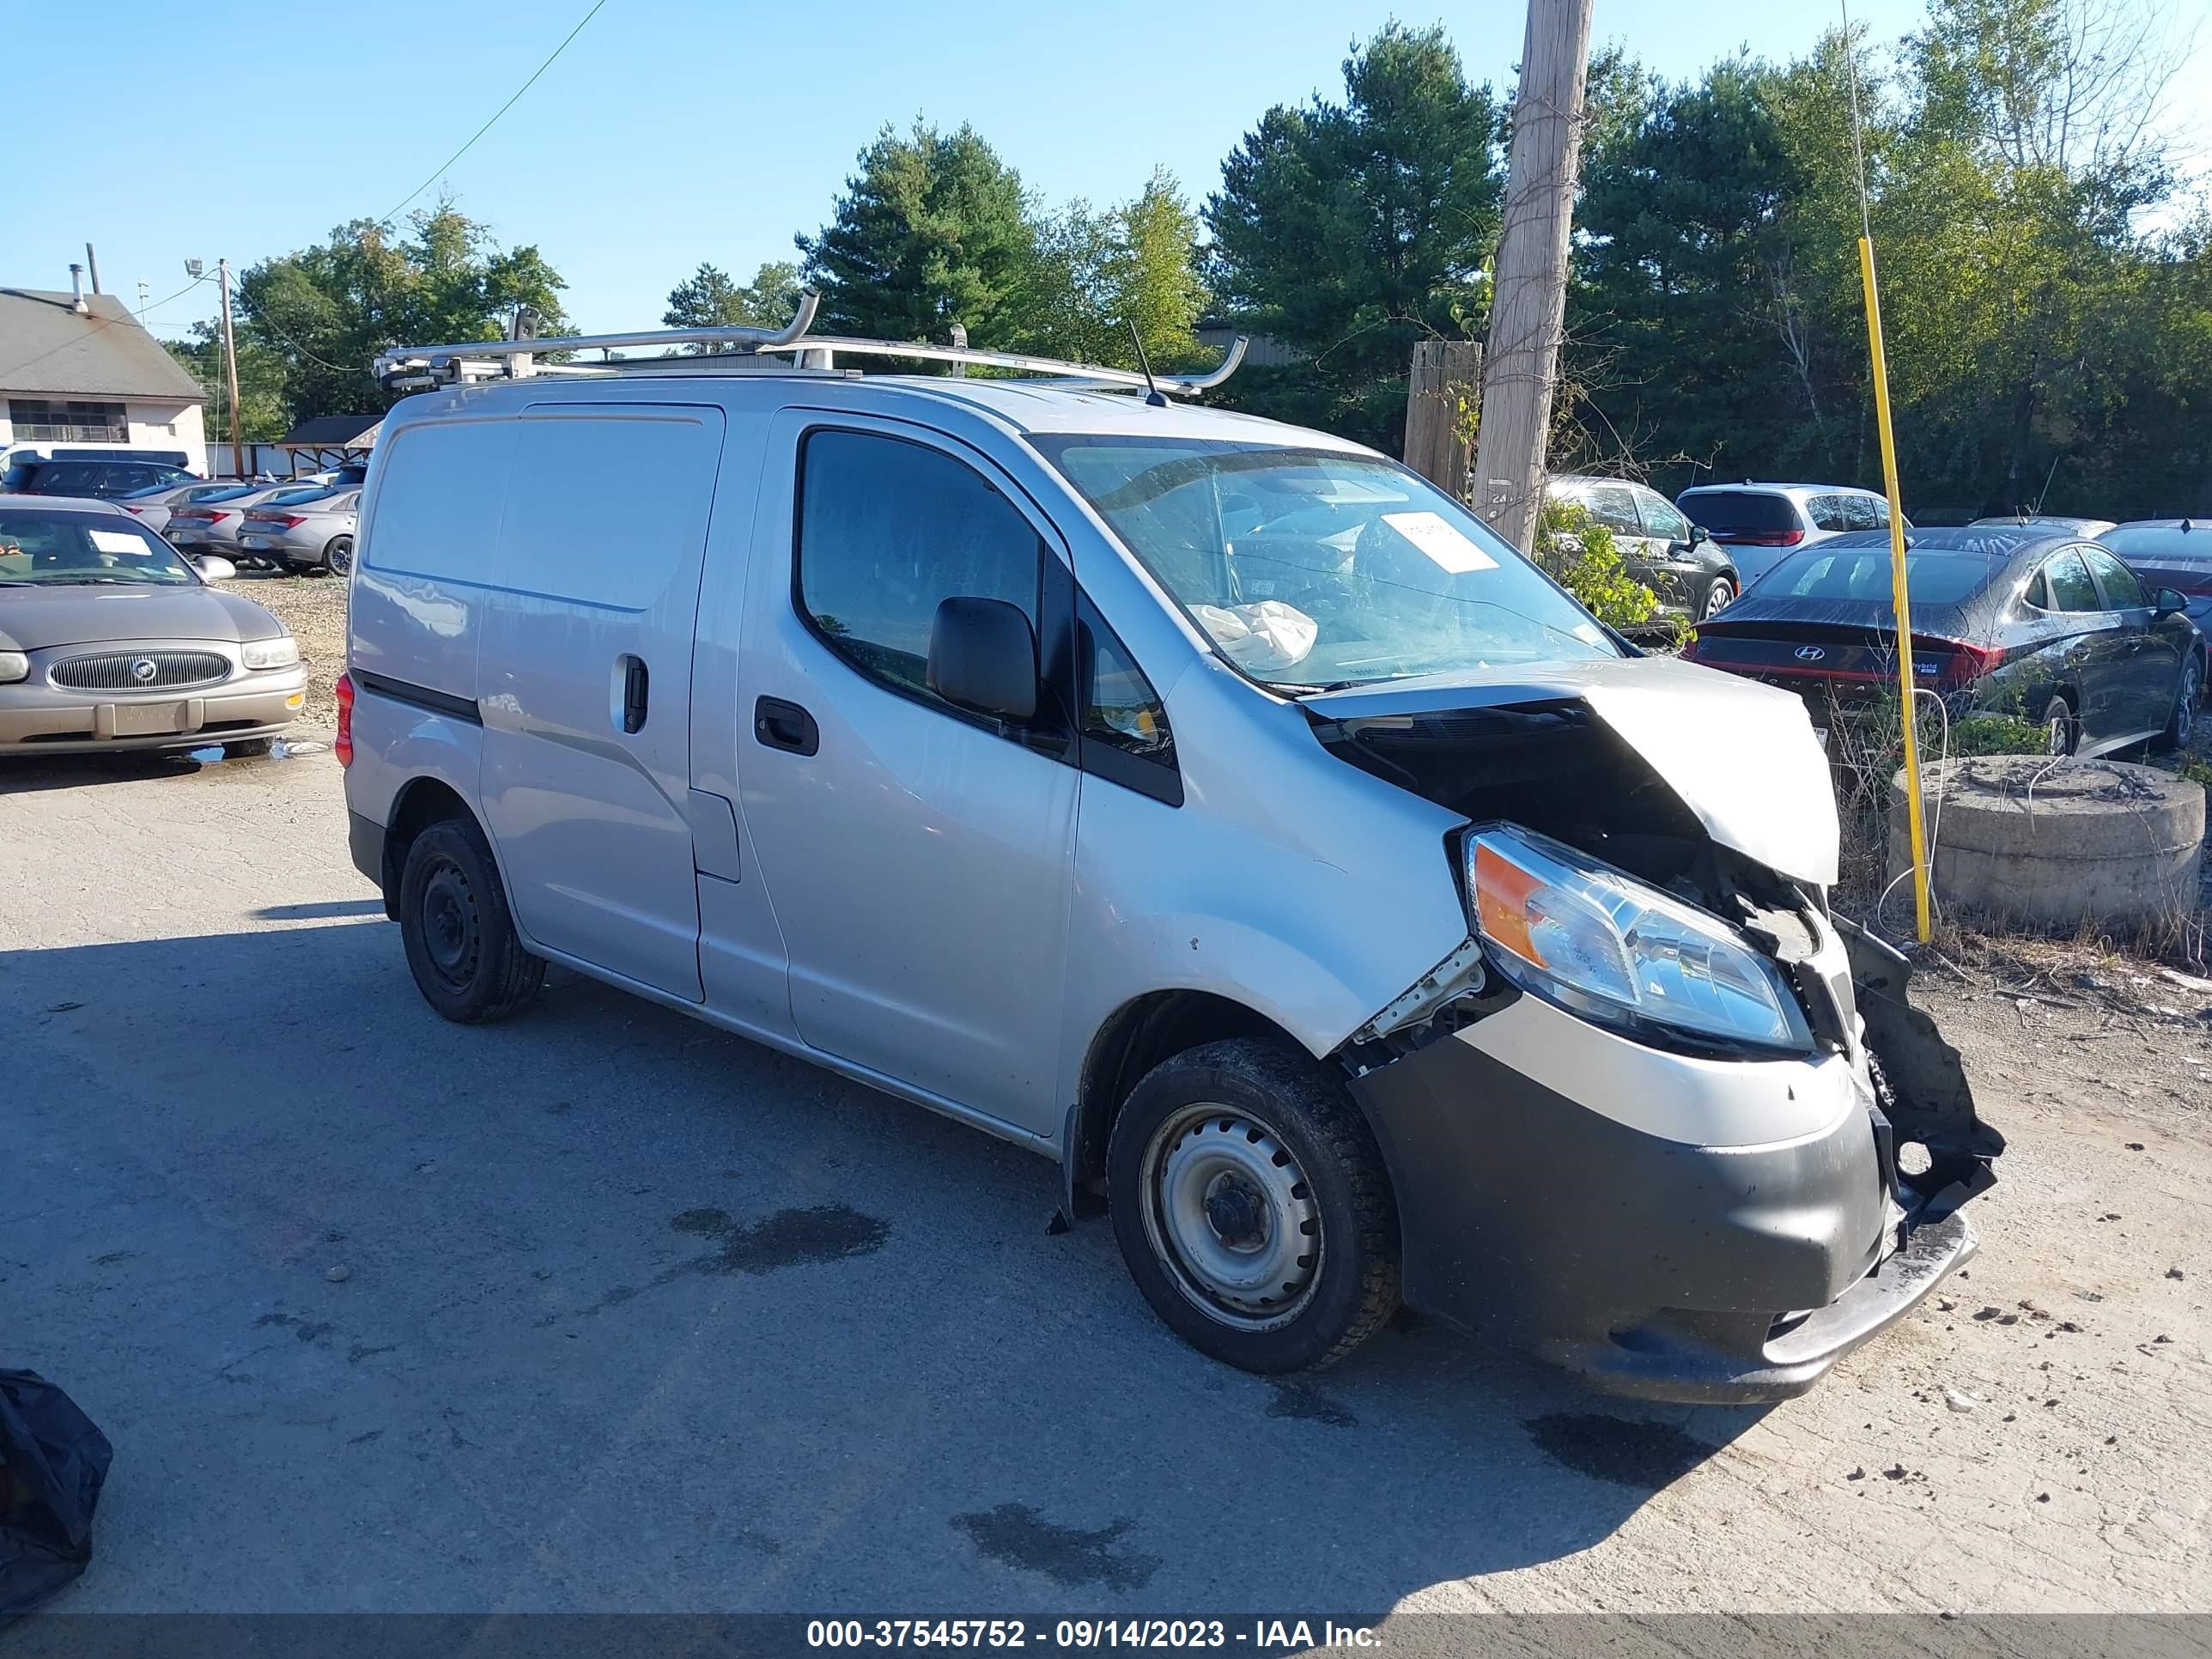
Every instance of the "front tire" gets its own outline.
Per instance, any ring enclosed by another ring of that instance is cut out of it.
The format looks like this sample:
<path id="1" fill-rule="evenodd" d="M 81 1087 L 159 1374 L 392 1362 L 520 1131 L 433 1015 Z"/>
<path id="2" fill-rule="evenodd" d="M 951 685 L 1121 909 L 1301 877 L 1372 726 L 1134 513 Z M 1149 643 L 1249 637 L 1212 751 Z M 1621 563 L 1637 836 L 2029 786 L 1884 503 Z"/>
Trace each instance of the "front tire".
<path id="1" fill-rule="evenodd" d="M 1239 1038 L 1206 1045 L 1166 1060 L 1139 1082 L 1114 1126 L 1107 1158 L 1109 1206 L 1118 1243 L 1133 1278 L 1160 1319 L 1202 1353 L 1247 1371 L 1276 1375 L 1325 1367 L 1352 1352 L 1382 1327 L 1400 1304 L 1400 1243 L 1395 1201 L 1374 1137 L 1343 1087 L 1304 1054 L 1267 1042 Z"/>
<path id="2" fill-rule="evenodd" d="M 451 818 L 427 827 L 410 845 L 400 878 L 398 908 L 408 963 L 422 996 L 441 1016 L 459 1024 L 486 1023 L 508 1018 L 526 1005 L 542 987 L 546 963 L 521 947 L 489 846 L 473 822 Z"/>

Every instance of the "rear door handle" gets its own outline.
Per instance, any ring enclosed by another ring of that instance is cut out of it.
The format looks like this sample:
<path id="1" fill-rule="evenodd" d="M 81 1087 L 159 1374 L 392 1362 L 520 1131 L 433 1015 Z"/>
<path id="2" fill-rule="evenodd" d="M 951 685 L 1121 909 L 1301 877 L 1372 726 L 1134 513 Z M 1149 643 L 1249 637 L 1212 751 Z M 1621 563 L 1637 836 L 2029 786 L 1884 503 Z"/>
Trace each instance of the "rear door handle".
<path id="1" fill-rule="evenodd" d="M 756 701 L 756 736 L 763 745 L 810 757 L 819 752 L 819 729 L 812 715 L 801 706 L 781 699 L 762 696 Z"/>
<path id="2" fill-rule="evenodd" d="M 649 672 L 644 661 L 637 656 L 626 654 L 620 659 L 623 672 L 620 727 L 625 734 L 634 734 L 641 730 L 647 718 L 649 695 Z"/>

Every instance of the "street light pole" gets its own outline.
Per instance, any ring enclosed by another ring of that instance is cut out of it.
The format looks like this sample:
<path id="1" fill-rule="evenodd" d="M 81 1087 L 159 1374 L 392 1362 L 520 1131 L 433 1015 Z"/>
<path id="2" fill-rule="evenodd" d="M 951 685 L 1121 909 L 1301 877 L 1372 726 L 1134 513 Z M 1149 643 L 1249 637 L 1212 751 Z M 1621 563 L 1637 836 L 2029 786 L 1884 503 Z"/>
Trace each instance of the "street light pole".
<path id="1" fill-rule="evenodd" d="M 229 421 L 234 476 L 242 479 L 247 476 L 243 455 L 242 425 L 240 410 L 237 364 L 232 315 L 230 276 L 227 258 L 219 261 L 222 333 L 226 364 L 229 406 Z"/>

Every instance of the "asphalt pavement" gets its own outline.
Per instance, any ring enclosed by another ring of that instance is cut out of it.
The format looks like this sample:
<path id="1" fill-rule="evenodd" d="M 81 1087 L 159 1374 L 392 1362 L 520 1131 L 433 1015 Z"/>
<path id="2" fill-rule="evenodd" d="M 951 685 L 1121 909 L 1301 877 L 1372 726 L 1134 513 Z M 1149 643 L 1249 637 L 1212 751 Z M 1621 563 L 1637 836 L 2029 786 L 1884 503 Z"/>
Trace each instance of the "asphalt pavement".
<path id="1" fill-rule="evenodd" d="M 1059 1178 L 1038 1157 L 565 973 L 526 1016 L 495 1028 L 447 1025 L 420 1000 L 376 896 L 347 862 L 338 769 L 320 750 L 262 762 L 52 762 L 0 775 L 0 1365 L 31 1366 L 67 1388 L 115 1443 L 92 1571 L 65 1595 L 68 1610 L 1146 1611 L 2188 1608 L 2206 1607 L 2212 1407 L 2197 1221 L 2212 1191 L 2212 1136 L 2203 1109 L 2020 1090 L 1983 1108 L 2015 1139 L 1969 1283 L 1854 1358 L 1809 1398 L 1766 1411 L 1627 1407 L 1412 1318 L 1322 1377 L 1272 1384 L 1200 1358 L 1151 1317 L 1102 1223 L 1048 1235 Z M 2005 1031 L 1969 1057 L 2005 1063 Z"/>

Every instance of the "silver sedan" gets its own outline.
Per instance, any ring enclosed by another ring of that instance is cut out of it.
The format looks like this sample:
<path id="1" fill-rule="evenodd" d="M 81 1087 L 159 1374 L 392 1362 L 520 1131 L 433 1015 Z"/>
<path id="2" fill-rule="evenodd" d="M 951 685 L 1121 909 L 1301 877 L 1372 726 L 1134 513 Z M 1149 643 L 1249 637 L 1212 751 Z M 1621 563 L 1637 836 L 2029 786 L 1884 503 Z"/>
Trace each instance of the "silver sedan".
<path id="1" fill-rule="evenodd" d="M 325 494 L 329 487 L 317 484 L 285 483 L 282 484 L 238 484 L 232 493 L 211 495 L 187 506 L 172 508 L 166 532 L 168 539 L 179 548 L 195 554 L 212 552 L 229 556 L 240 551 L 237 540 L 245 512 L 252 507 L 310 498 Z"/>
<path id="2" fill-rule="evenodd" d="M 355 487 L 308 500 L 274 501 L 245 510 L 236 535 L 236 544 L 242 554 L 272 562 L 289 572 L 326 569 L 341 576 L 350 570 L 359 489 Z"/>

